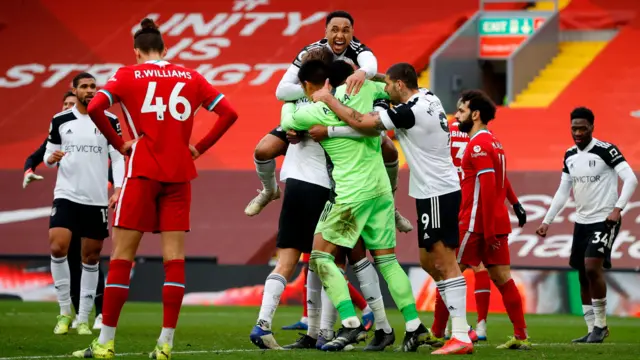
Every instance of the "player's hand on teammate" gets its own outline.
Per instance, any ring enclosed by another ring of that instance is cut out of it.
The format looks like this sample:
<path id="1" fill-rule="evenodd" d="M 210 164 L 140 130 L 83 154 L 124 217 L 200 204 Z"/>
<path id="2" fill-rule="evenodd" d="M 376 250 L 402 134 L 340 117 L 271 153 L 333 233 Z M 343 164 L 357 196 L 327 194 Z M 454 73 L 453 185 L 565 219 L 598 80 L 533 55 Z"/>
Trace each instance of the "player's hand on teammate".
<path id="1" fill-rule="evenodd" d="M 525 210 L 521 204 L 517 203 L 513 205 L 513 209 L 515 214 L 518 219 L 518 223 L 521 228 L 527 223 L 527 215 Z"/>
<path id="2" fill-rule="evenodd" d="M 315 102 L 322 102 L 327 103 L 333 95 L 331 93 L 331 86 L 328 79 L 327 79 L 324 86 L 323 87 L 312 94 L 312 100 Z"/>
<path id="3" fill-rule="evenodd" d="M 43 176 L 38 175 L 34 173 L 31 169 L 29 169 L 24 173 L 23 182 L 23 189 L 27 187 L 31 181 L 38 181 L 43 179 Z"/>
<path id="4" fill-rule="evenodd" d="M 544 223 L 542 223 L 538 228 L 536 231 L 536 234 L 544 238 L 545 237 L 546 237 L 549 225 Z"/>
<path id="5" fill-rule="evenodd" d="M 190 144 L 189 147 L 190 151 L 192 155 L 192 159 L 195 160 L 200 157 L 201 154 L 199 152 L 194 146 Z"/>
<path id="6" fill-rule="evenodd" d="M 308 130 L 309 134 L 314 141 L 319 142 L 329 137 L 328 134 L 328 127 L 321 125 L 314 125 Z"/>
<path id="7" fill-rule="evenodd" d="M 351 75 L 347 78 L 346 82 L 347 88 L 346 93 L 350 95 L 357 95 L 360 90 L 366 79 L 366 73 L 362 70 L 357 70 Z"/>
<path id="8" fill-rule="evenodd" d="M 115 209 L 115 207 L 117 203 L 120 196 L 121 188 L 115 188 L 114 192 L 110 198 L 109 200 L 108 207 L 111 209 Z"/>
<path id="9" fill-rule="evenodd" d="M 286 133 L 287 140 L 288 140 L 290 144 L 298 144 L 301 140 L 301 136 L 294 130 L 288 130 Z"/>
<path id="10" fill-rule="evenodd" d="M 59 162 L 64 156 L 65 154 L 63 151 L 57 150 L 52 154 L 51 154 L 47 160 L 48 165 L 52 165 Z"/>

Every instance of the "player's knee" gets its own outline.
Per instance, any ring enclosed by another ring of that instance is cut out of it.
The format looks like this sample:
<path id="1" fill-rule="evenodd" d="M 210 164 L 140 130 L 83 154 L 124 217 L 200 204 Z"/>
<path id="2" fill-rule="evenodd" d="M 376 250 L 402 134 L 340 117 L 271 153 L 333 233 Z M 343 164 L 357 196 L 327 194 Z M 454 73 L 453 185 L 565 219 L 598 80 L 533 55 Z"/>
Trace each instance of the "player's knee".
<path id="1" fill-rule="evenodd" d="M 60 241 L 56 239 L 52 239 L 50 243 L 50 247 L 51 255 L 54 257 L 59 258 L 67 256 L 68 252 L 68 245 L 64 244 Z"/>
<path id="2" fill-rule="evenodd" d="M 492 281 L 496 286 L 501 286 L 508 282 L 511 278 L 510 268 L 507 266 L 493 266 L 489 268 L 489 274 Z"/>
<path id="3" fill-rule="evenodd" d="M 260 161 L 266 161 L 271 160 L 279 155 L 284 153 L 283 148 L 287 147 L 283 141 L 275 136 L 268 134 L 258 143 L 254 151 L 254 156 L 255 160 Z"/>
<path id="4" fill-rule="evenodd" d="M 585 272 L 586 278 L 590 280 L 592 279 L 596 279 L 600 277 L 602 273 L 602 265 L 600 262 L 596 261 L 587 261 L 589 260 L 585 261 Z"/>

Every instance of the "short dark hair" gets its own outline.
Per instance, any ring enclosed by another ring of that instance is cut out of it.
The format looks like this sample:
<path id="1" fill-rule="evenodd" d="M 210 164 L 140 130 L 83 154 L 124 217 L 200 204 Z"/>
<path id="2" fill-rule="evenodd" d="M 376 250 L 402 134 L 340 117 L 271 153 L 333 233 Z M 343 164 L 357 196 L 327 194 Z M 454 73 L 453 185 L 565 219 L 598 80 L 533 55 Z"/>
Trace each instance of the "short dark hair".
<path id="1" fill-rule="evenodd" d="M 354 20 L 352 16 L 347 12 L 342 10 L 336 10 L 338 11 L 333 11 L 326 16 L 326 20 L 325 25 L 326 27 L 332 19 L 335 18 L 345 18 L 349 20 L 352 27 L 353 25 L 354 27 Z"/>
<path id="2" fill-rule="evenodd" d="M 342 60 L 338 60 L 330 64 L 329 69 L 329 82 L 332 87 L 336 88 L 344 83 L 348 77 L 354 73 L 354 69 L 352 65 Z"/>
<path id="3" fill-rule="evenodd" d="M 571 113 L 571 120 L 576 119 L 584 119 L 588 121 L 592 126 L 594 123 L 595 118 L 593 112 L 589 108 L 585 107 L 576 107 Z"/>
<path id="4" fill-rule="evenodd" d="M 410 90 L 417 90 L 418 86 L 417 73 L 415 69 L 411 64 L 405 63 L 398 63 L 393 65 L 388 69 L 386 73 L 392 81 L 401 80 Z"/>
<path id="5" fill-rule="evenodd" d="M 158 27 L 152 19 L 146 18 L 139 23 L 141 27 L 134 35 L 134 48 L 139 50 L 144 53 L 157 52 L 159 53 L 166 49 L 160 32 Z"/>
<path id="6" fill-rule="evenodd" d="M 320 60 L 324 62 L 328 65 L 332 63 L 334 59 L 334 55 L 332 51 L 326 46 L 322 46 L 320 47 L 312 48 L 305 53 L 302 58 L 302 63 L 312 60 Z"/>
<path id="7" fill-rule="evenodd" d="M 73 88 L 77 88 L 80 80 L 83 79 L 94 79 L 95 81 L 95 77 L 91 74 L 86 72 L 81 72 L 83 73 L 80 73 L 73 78 L 72 83 Z"/>
<path id="8" fill-rule="evenodd" d="M 462 103 L 470 102 L 468 106 L 471 111 L 480 111 L 480 118 L 483 124 L 487 125 L 486 124 L 495 118 L 496 110 L 496 106 L 494 102 L 490 99 L 488 95 L 481 90 L 468 90 L 463 92 L 460 99 Z"/>
<path id="9" fill-rule="evenodd" d="M 71 91 L 67 91 L 66 93 L 65 91 L 64 97 L 63 95 L 62 102 L 64 102 L 65 101 L 67 97 L 76 97 L 76 95 Z"/>
<path id="10" fill-rule="evenodd" d="M 310 60 L 302 64 L 298 72 L 298 76 L 300 83 L 309 82 L 315 85 L 323 85 L 329 76 L 329 69 L 327 65 L 321 60 Z"/>

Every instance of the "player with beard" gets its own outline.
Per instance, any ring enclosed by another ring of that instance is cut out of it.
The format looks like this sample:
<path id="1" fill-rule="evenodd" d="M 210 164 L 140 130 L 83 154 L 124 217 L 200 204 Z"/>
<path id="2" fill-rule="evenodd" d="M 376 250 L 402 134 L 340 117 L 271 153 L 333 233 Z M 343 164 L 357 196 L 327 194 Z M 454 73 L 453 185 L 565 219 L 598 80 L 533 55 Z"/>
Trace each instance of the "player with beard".
<path id="1" fill-rule="evenodd" d="M 326 47 L 333 52 L 335 60 L 343 60 L 360 67 L 346 81 L 348 94 L 357 94 L 363 83 L 367 79 L 372 79 L 377 73 L 377 60 L 372 51 L 358 40 L 353 34 L 354 28 L 354 19 L 350 14 L 344 11 L 333 11 L 327 15 L 325 25 L 325 38 L 303 48 L 285 74 L 276 89 L 276 97 L 283 101 L 295 101 L 304 98 L 304 91 L 297 77 L 303 56 L 311 49 Z M 254 155 L 256 170 L 262 184 L 263 188 L 255 198 L 247 206 L 244 213 L 250 216 L 254 216 L 258 214 L 272 201 L 280 198 L 280 192 L 275 177 L 276 157 L 285 154 L 288 144 L 286 133 L 278 126 L 268 134 L 258 143 Z M 387 138 L 382 138 L 382 148 L 385 165 L 393 190 L 397 188 L 398 168 L 398 154 L 392 141 Z M 400 232 L 408 232 L 413 229 L 412 224 L 396 210 L 395 216 L 396 226 Z"/>
<path id="2" fill-rule="evenodd" d="M 58 172 L 50 221 L 49 235 L 51 252 L 51 271 L 60 309 L 54 334 L 66 334 L 72 320 L 70 292 L 70 270 L 67 258 L 72 235 L 82 237 L 82 270 L 79 298 L 77 332 L 82 335 L 92 335 L 88 323 L 88 316 L 93 308 L 99 277 L 99 262 L 103 241 L 108 235 L 108 208 L 114 205 L 119 195 L 124 173 L 124 159 L 116 150 L 109 146 L 106 139 L 98 130 L 89 117 L 87 107 L 96 92 L 95 78 L 91 74 L 82 73 L 73 78 L 73 91 L 78 100 L 74 107 L 55 115 L 52 120 L 44 158 L 45 166 L 52 168 L 58 166 Z M 112 158 L 116 190 L 112 197 L 108 199 L 108 159 Z M 112 130 L 119 135 L 120 127 L 117 118 L 112 114 L 105 112 Z"/>
<path id="3" fill-rule="evenodd" d="M 514 335 L 504 344 L 500 345 L 497 349 L 515 349 L 524 350 L 532 348 L 528 337 L 520 293 L 511 277 L 508 239 L 511 229 L 508 211 L 505 205 L 507 189 L 510 187 L 506 172 L 507 166 L 505 152 L 500 142 L 487 128 L 487 124 L 494 119 L 496 110 L 495 104 L 480 90 L 470 90 L 462 94 L 456 114 L 460 131 L 469 134 L 470 139 L 461 163 L 462 171 L 462 204 L 460 212 L 460 220 L 462 241 L 458 251 L 458 261 L 463 269 L 468 266 L 479 266 L 482 262 L 487 268 L 492 280 L 501 293 L 504 305 L 514 328 Z"/>
<path id="4" fill-rule="evenodd" d="M 588 329 L 587 335 L 574 340 L 575 343 L 601 343 L 609 334 L 606 318 L 606 301 L 607 287 L 604 276 L 604 269 L 610 269 L 612 247 L 621 226 L 621 213 L 631 198 L 637 186 L 638 181 L 633 171 L 616 145 L 598 140 L 593 135 L 595 116 L 589 108 L 579 107 L 570 112 L 571 132 L 575 145 L 565 152 L 561 182 L 543 222 L 536 231 L 542 238 L 547 235 L 549 226 L 568 200 L 571 190 L 573 191 L 577 217 L 575 222 L 572 247 L 569 264 L 579 272 L 580 289 L 584 316 Z M 624 183 L 618 197 L 618 176 Z"/>
<path id="5" fill-rule="evenodd" d="M 453 336 L 442 349 L 435 351 L 434 354 L 468 354 L 473 352 L 473 345 L 466 317 L 466 282 L 456 261 L 455 250 L 459 244 L 458 214 L 460 206 L 460 184 L 450 155 L 449 132 L 446 115 L 439 99 L 430 92 L 422 93 L 418 87 L 416 70 L 409 64 L 401 63 L 394 65 L 387 70 L 385 91 L 396 106 L 392 109 L 378 107 L 375 111 L 365 115 L 344 105 L 326 90 L 314 94 L 314 100 L 324 102 L 339 118 L 358 131 L 374 135 L 383 130 L 394 130 L 407 159 L 411 171 L 409 195 L 416 199 L 418 218 L 421 223 L 419 230 L 420 261 L 422 266 L 436 281 L 439 291 L 445 294 L 444 300 L 452 316 Z M 429 336 L 428 342 L 432 342 L 433 338 Z"/>
<path id="6" fill-rule="evenodd" d="M 429 332 L 419 319 L 409 280 L 397 261 L 395 254 L 394 206 L 390 183 L 383 167 L 380 145 L 380 131 L 375 136 L 352 139 L 328 138 L 320 143 L 325 150 L 332 180 L 332 196 L 327 203 L 318 223 L 309 267 L 318 274 L 329 297 L 338 310 L 343 326 L 335 339 L 321 347 L 326 351 L 342 351 L 347 345 L 366 339 L 366 333 L 355 313 L 344 277 L 335 262 L 345 249 L 353 249 L 362 237 L 364 245 L 373 255 L 376 265 L 387 282 L 391 294 L 405 321 L 406 331 L 402 347 L 402 351 L 415 351 L 429 336 Z M 287 103 L 283 109 L 282 127 L 286 130 L 309 130 L 313 125 L 339 126 L 343 123 L 322 102 L 314 100 L 314 104 L 296 110 Z M 330 95 L 329 76 L 331 70 L 320 62 L 307 62 L 300 68 L 299 77 L 308 97 L 322 89 Z M 361 111 L 371 111 L 375 99 L 387 97 L 380 85 L 366 80 L 358 95 L 347 95 L 347 84 L 336 88 L 336 96 Z M 381 329 L 391 339 L 393 335 L 392 329 Z M 379 320 L 376 312 L 376 327 Z"/>
<path id="7" fill-rule="evenodd" d="M 80 285 L 82 271 L 81 239 L 77 234 L 72 233 L 67 259 L 70 269 L 70 291 L 72 304 L 75 310 L 76 315 L 79 314 Z M 35 174 L 35 170 L 43 160 L 48 140 L 46 138 L 42 145 L 27 158 L 24 167 L 25 172 L 23 180 L 23 189 L 31 183 L 29 182 L 42 180 L 44 177 Z M 95 319 L 93 329 L 100 329 L 102 322 L 102 297 L 104 290 L 104 275 L 101 267 L 99 267 L 98 276 L 98 284 L 95 301 Z M 77 102 L 77 97 L 72 91 L 68 91 L 63 95 L 62 111 L 73 108 Z M 113 183 L 111 166 L 109 166 L 109 187 Z M 78 320 L 77 316 L 73 321 L 71 326 L 72 330 L 77 328 Z"/>
<path id="8" fill-rule="evenodd" d="M 491 290 L 490 289 L 490 277 L 486 268 L 481 264 L 477 267 L 472 267 L 475 278 L 475 297 L 477 312 L 477 320 L 476 331 L 479 341 L 487 341 L 487 328 L 486 321 L 489 307 Z M 457 169 L 460 181 L 462 181 L 462 169 L 461 164 L 464 152 L 469 141 L 468 134 L 459 130 L 459 121 L 454 121 L 449 126 L 451 137 L 451 154 L 453 162 Z M 439 291 L 436 294 L 434 314 L 434 322 L 431 329 L 434 337 L 441 338 L 445 338 L 449 337 L 449 332 L 447 324 L 449 313 Z M 522 227 L 526 224 L 526 212 L 520 203 L 511 186 L 507 187 L 507 199 L 512 204 L 514 212 L 518 218 L 519 226 Z"/>

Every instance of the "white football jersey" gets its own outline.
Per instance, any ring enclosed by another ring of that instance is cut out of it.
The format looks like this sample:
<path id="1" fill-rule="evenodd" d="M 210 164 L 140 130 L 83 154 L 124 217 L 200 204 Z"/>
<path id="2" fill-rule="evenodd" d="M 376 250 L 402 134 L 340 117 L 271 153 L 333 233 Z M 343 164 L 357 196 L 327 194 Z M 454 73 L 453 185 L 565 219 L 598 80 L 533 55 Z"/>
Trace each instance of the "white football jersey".
<path id="1" fill-rule="evenodd" d="M 59 163 L 56 184 L 54 192 L 54 199 L 63 198 L 83 205 L 108 206 L 108 179 L 109 157 L 111 153 L 112 158 L 122 155 L 110 145 L 105 137 L 98 129 L 88 115 L 82 114 L 74 108 L 56 114 L 51 121 L 48 140 L 44 157 L 44 164 L 49 167 L 53 167 L 57 164 L 49 165 L 46 160 L 55 151 L 62 150 L 65 154 Z M 117 133 L 121 134 L 120 126 L 116 116 L 105 111 Z M 114 169 L 114 183 L 117 175 L 121 179 L 125 169 Z"/>
<path id="2" fill-rule="evenodd" d="M 432 93 L 426 90 L 422 90 L 415 94 L 405 103 L 388 110 L 379 111 L 382 122 L 387 130 L 394 130 L 410 169 L 409 196 L 418 199 L 425 199 L 447 194 L 460 190 L 460 184 L 456 169 L 451 158 L 450 143 L 450 136 L 447 117 L 440 100 Z"/>
<path id="3" fill-rule="evenodd" d="M 613 210 L 618 199 L 618 170 L 629 166 L 619 149 L 613 144 L 603 142 L 594 138 L 582 151 L 576 145 L 568 149 L 565 154 L 562 179 L 571 181 L 576 208 L 576 222 L 582 224 L 589 224 L 603 222 Z"/>
<path id="4" fill-rule="evenodd" d="M 280 180 L 284 182 L 289 178 L 295 179 L 318 185 L 328 189 L 330 188 L 330 181 L 326 163 L 326 156 L 324 150 L 319 143 L 308 137 L 304 137 L 300 143 L 296 144 L 289 144 L 281 170 L 280 175 Z M 310 104 L 306 97 L 296 101 L 296 108 Z"/>

